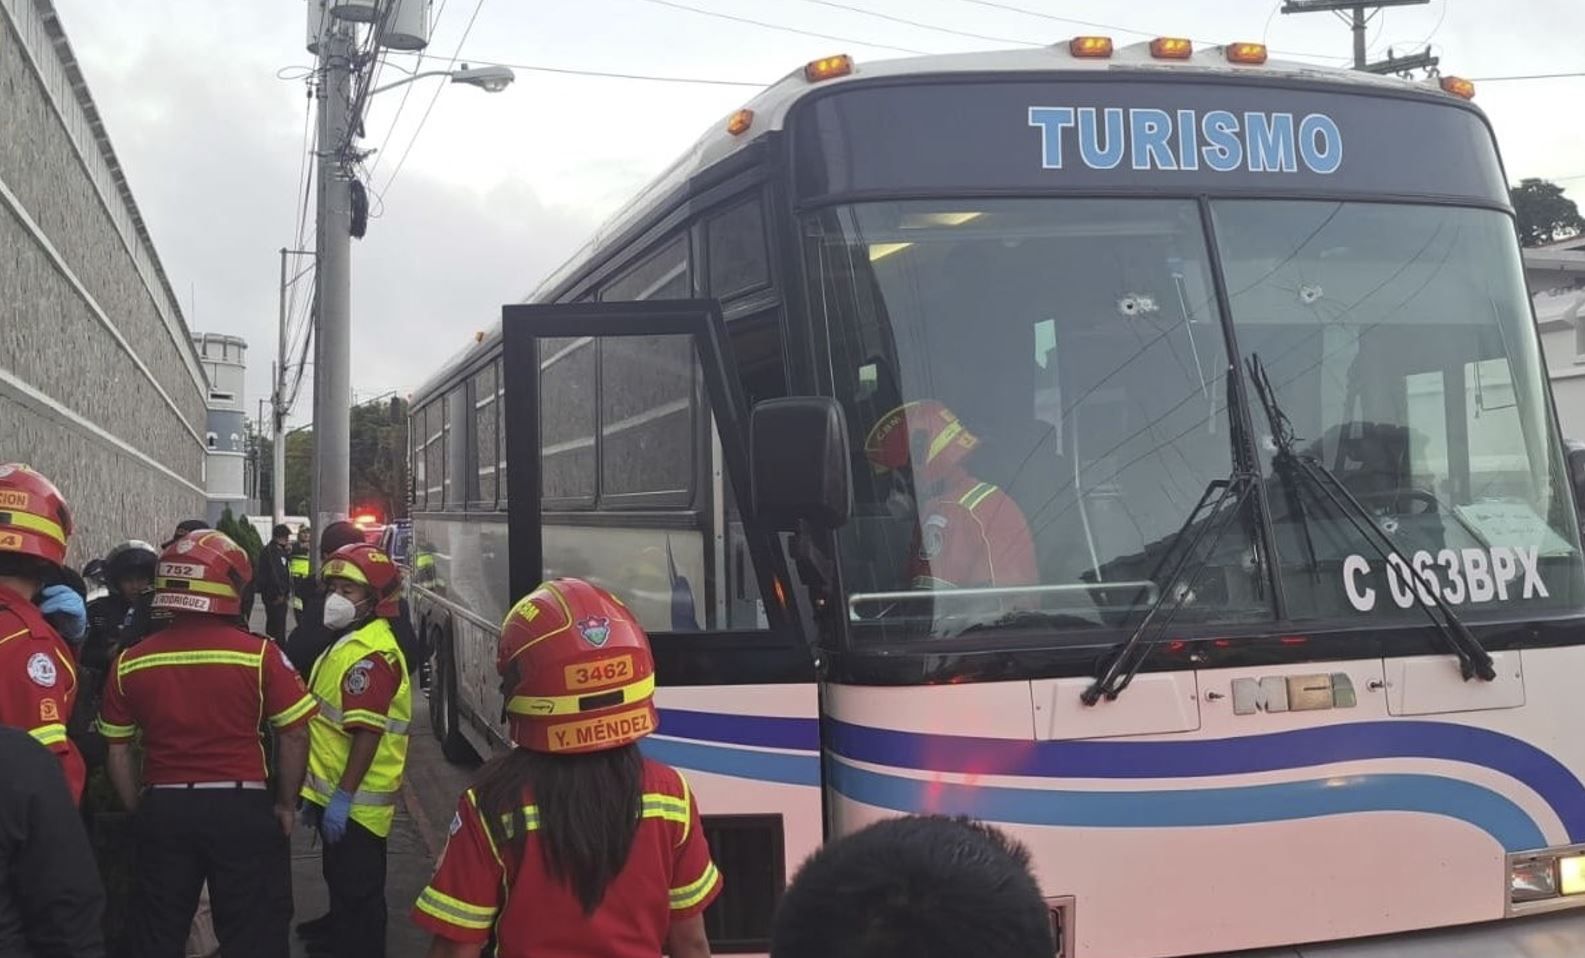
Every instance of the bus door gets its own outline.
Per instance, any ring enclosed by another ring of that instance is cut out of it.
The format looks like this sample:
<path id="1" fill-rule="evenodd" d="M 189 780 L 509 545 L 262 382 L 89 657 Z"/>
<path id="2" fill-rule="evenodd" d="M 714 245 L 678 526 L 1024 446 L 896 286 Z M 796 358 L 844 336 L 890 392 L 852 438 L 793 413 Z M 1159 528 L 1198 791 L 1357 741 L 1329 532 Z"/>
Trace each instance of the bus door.
<path id="1" fill-rule="evenodd" d="M 748 503 L 747 410 L 721 316 L 713 300 L 675 300 L 613 303 L 507 305 L 503 313 L 511 599 L 516 600 L 546 578 L 577 575 L 609 589 L 631 608 L 650 636 L 657 667 L 659 730 L 642 741 L 645 753 L 682 771 L 697 799 L 716 862 L 732 879 L 706 918 L 717 952 L 767 951 L 771 918 L 789 872 L 820 844 L 823 834 L 818 695 L 813 655 L 786 607 L 768 597 L 788 594 L 785 560 L 774 537 L 757 528 Z M 740 535 L 744 549 L 725 547 Z"/>

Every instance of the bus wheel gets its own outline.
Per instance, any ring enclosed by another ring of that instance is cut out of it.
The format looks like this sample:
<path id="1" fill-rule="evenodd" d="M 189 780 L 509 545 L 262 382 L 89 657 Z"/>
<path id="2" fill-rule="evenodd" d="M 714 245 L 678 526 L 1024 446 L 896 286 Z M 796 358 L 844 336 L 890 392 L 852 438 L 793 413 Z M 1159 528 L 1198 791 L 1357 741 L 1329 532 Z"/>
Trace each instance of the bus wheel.
<path id="1" fill-rule="evenodd" d="M 431 677 L 430 709 L 432 730 L 447 761 L 460 764 L 477 762 L 477 756 L 459 730 L 456 688 L 456 675 L 449 641 L 436 629 L 434 666 Z"/>

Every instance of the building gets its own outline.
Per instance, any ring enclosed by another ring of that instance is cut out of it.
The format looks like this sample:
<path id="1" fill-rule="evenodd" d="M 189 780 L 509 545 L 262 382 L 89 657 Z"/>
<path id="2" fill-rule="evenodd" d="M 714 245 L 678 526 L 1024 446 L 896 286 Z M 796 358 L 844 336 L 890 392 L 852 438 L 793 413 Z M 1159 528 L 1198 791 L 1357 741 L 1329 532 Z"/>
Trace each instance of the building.
<path id="1" fill-rule="evenodd" d="M 1523 262 L 1563 434 L 1567 438 L 1585 440 L 1585 236 L 1524 251 Z"/>
<path id="2" fill-rule="evenodd" d="M 206 382 L 181 312 L 97 108 L 50 0 L 0 0 L 0 210 L 0 461 L 26 461 L 56 481 L 72 507 L 76 529 L 69 560 L 79 565 L 127 537 L 163 542 L 178 520 L 204 514 Z"/>
<path id="3" fill-rule="evenodd" d="M 218 522 L 225 508 L 229 507 L 235 517 L 257 513 L 258 507 L 249 478 L 246 411 L 244 401 L 247 344 L 242 338 L 227 334 L 194 333 L 192 341 L 207 379 L 206 458 L 207 519 L 212 525 Z"/>

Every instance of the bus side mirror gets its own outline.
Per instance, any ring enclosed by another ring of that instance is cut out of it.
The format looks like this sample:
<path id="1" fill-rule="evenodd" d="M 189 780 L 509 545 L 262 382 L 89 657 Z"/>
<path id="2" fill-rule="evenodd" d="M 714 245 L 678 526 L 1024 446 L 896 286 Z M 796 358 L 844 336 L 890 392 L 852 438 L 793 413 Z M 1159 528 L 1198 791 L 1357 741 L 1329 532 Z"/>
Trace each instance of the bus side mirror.
<path id="1" fill-rule="evenodd" d="M 845 524 L 853 512 L 847 424 L 842 408 L 833 398 L 802 396 L 764 400 L 753 408 L 750 425 L 750 451 L 754 513 L 775 531 L 797 531 L 802 521 L 821 529 L 833 530 Z"/>

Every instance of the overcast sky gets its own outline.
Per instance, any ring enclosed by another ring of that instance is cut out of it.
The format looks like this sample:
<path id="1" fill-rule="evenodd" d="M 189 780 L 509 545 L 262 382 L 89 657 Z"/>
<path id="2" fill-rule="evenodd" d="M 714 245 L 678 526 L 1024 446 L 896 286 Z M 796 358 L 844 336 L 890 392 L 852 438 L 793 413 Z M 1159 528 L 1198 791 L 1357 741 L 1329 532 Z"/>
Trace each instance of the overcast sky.
<path id="1" fill-rule="evenodd" d="M 368 111 L 364 147 L 375 148 L 373 184 L 385 200 L 353 254 L 354 386 L 360 396 L 412 388 L 575 250 L 595 227 L 708 127 L 752 96 L 754 88 L 632 81 L 519 70 L 516 84 L 497 95 L 426 79 L 376 98 Z M 305 3 L 298 0 L 55 0 L 164 265 L 193 330 L 239 334 L 248 340 L 250 413 L 267 393 L 276 337 L 278 248 L 295 244 L 304 128 Z M 1106 31 L 964 0 L 830 0 L 876 14 L 853 13 L 819 0 L 674 0 L 678 4 L 771 23 L 780 29 L 700 15 L 662 0 L 434 0 L 438 18 L 428 53 L 446 62 L 461 42 L 462 60 L 764 83 L 815 57 L 846 51 L 862 61 L 907 55 L 894 48 L 942 52 L 1009 47 L 949 30 L 1044 44 L 1088 32 L 1110 32 L 1122 43 L 1153 34 L 1185 35 L 1212 42 L 1264 38 L 1274 50 L 1348 59 L 1349 30 L 1330 14 L 1279 15 L 1280 0 L 1010 0 L 1005 5 L 1113 26 Z M 1446 72 L 1474 78 L 1585 71 L 1585 4 L 1575 0 L 1433 0 L 1424 6 L 1389 8 L 1371 25 L 1372 57 L 1431 41 Z M 1556 177 L 1585 200 L 1585 127 L 1578 122 L 1585 78 L 1481 83 L 1476 97 L 1496 127 L 1510 177 Z M 306 387 L 292 419 L 305 422 L 309 407 Z M 887 15 L 941 28 L 933 30 L 888 20 Z"/>

